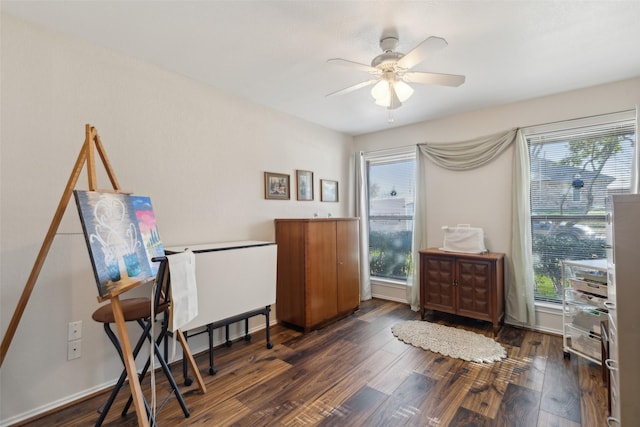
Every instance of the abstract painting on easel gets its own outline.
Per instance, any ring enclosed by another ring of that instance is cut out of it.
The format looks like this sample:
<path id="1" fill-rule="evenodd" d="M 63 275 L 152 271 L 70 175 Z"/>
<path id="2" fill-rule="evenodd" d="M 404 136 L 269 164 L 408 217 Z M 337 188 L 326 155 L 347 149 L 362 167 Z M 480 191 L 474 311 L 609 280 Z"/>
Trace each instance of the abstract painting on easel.
<path id="1" fill-rule="evenodd" d="M 150 260 L 156 256 L 165 256 L 160 238 L 150 198 L 125 194 L 75 190 L 74 193 L 100 297 L 107 297 L 116 290 L 127 287 L 135 283 L 147 281 L 155 277 L 157 265 Z"/>

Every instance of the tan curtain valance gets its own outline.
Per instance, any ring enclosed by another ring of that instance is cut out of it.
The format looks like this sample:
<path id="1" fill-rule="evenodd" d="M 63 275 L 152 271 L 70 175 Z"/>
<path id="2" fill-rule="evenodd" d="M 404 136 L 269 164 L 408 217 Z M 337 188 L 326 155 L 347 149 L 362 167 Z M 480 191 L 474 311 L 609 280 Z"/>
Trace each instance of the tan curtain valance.
<path id="1" fill-rule="evenodd" d="M 499 155 L 515 140 L 517 132 L 516 128 L 506 131 L 465 141 L 446 143 L 426 143 L 418 144 L 420 151 L 433 162 L 439 166 L 451 170 L 461 171 L 473 169 L 484 165 Z"/>

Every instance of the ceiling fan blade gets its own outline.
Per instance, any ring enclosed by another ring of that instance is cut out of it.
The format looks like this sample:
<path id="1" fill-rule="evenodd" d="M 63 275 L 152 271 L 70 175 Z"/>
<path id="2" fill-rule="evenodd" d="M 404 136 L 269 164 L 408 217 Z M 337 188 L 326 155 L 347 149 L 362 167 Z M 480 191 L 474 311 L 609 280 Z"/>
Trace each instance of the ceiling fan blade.
<path id="1" fill-rule="evenodd" d="M 426 59 L 431 54 L 446 47 L 448 44 L 445 39 L 433 36 L 425 40 L 404 56 L 397 62 L 397 66 L 405 69 L 409 69 Z"/>
<path id="2" fill-rule="evenodd" d="M 373 84 L 377 82 L 379 80 L 375 79 L 370 79 L 370 80 L 362 82 L 352 86 L 333 92 L 326 95 L 326 97 L 342 95 L 346 94 L 359 89 Z"/>
<path id="3" fill-rule="evenodd" d="M 406 72 L 403 76 L 404 81 L 412 83 L 418 83 L 431 84 L 455 87 L 462 85 L 465 81 L 466 77 L 462 75 L 444 74 L 425 72 Z"/>
<path id="4" fill-rule="evenodd" d="M 371 66 L 339 58 L 333 58 L 326 61 L 330 63 L 356 69 L 373 74 L 380 74 L 380 70 Z"/>

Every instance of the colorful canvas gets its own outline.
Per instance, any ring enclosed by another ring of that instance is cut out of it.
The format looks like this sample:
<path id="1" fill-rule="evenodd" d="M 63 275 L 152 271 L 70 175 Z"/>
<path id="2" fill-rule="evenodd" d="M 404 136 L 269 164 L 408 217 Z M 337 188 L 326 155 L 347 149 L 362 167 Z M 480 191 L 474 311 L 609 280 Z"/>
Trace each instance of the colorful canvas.
<path id="1" fill-rule="evenodd" d="M 163 247 L 150 198 L 145 196 L 137 196 L 130 196 L 144 246 L 147 253 L 147 259 L 151 260 L 155 257 L 165 256 L 165 252 Z M 157 273 L 158 263 L 151 262 L 151 270 L 154 276 Z"/>
<path id="2" fill-rule="evenodd" d="M 80 191 L 74 191 L 74 193 L 100 297 L 107 297 L 119 288 L 124 288 L 139 282 L 147 281 L 155 277 L 156 266 L 150 261 L 152 257 L 165 255 L 164 254 L 150 200 L 148 197 L 111 193 Z"/>

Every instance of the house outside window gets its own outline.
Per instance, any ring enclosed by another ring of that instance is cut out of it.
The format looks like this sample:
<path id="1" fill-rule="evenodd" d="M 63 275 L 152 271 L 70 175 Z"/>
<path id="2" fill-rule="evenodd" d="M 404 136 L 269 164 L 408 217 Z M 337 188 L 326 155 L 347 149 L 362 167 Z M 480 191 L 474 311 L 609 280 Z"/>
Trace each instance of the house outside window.
<path id="1" fill-rule="evenodd" d="M 565 260 L 574 260 L 607 258 L 604 247 L 606 236 L 606 200 L 609 195 L 629 193 L 632 173 L 632 159 L 636 148 L 635 119 L 629 114 L 621 114 L 588 119 L 579 124 L 574 121 L 555 124 L 532 133 L 527 132 L 530 160 L 530 179 L 532 242 L 535 282 L 535 299 L 544 301 L 557 302 L 562 300 L 563 286 L 560 261 Z"/>
<path id="2" fill-rule="evenodd" d="M 411 266 L 411 250 L 413 227 L 413 221 L 415 186 L 415 150 L 405 153 L 381 156 L 365 156 L 367 172 L 370 274 L 372 278 L 406 283 Z"/>

